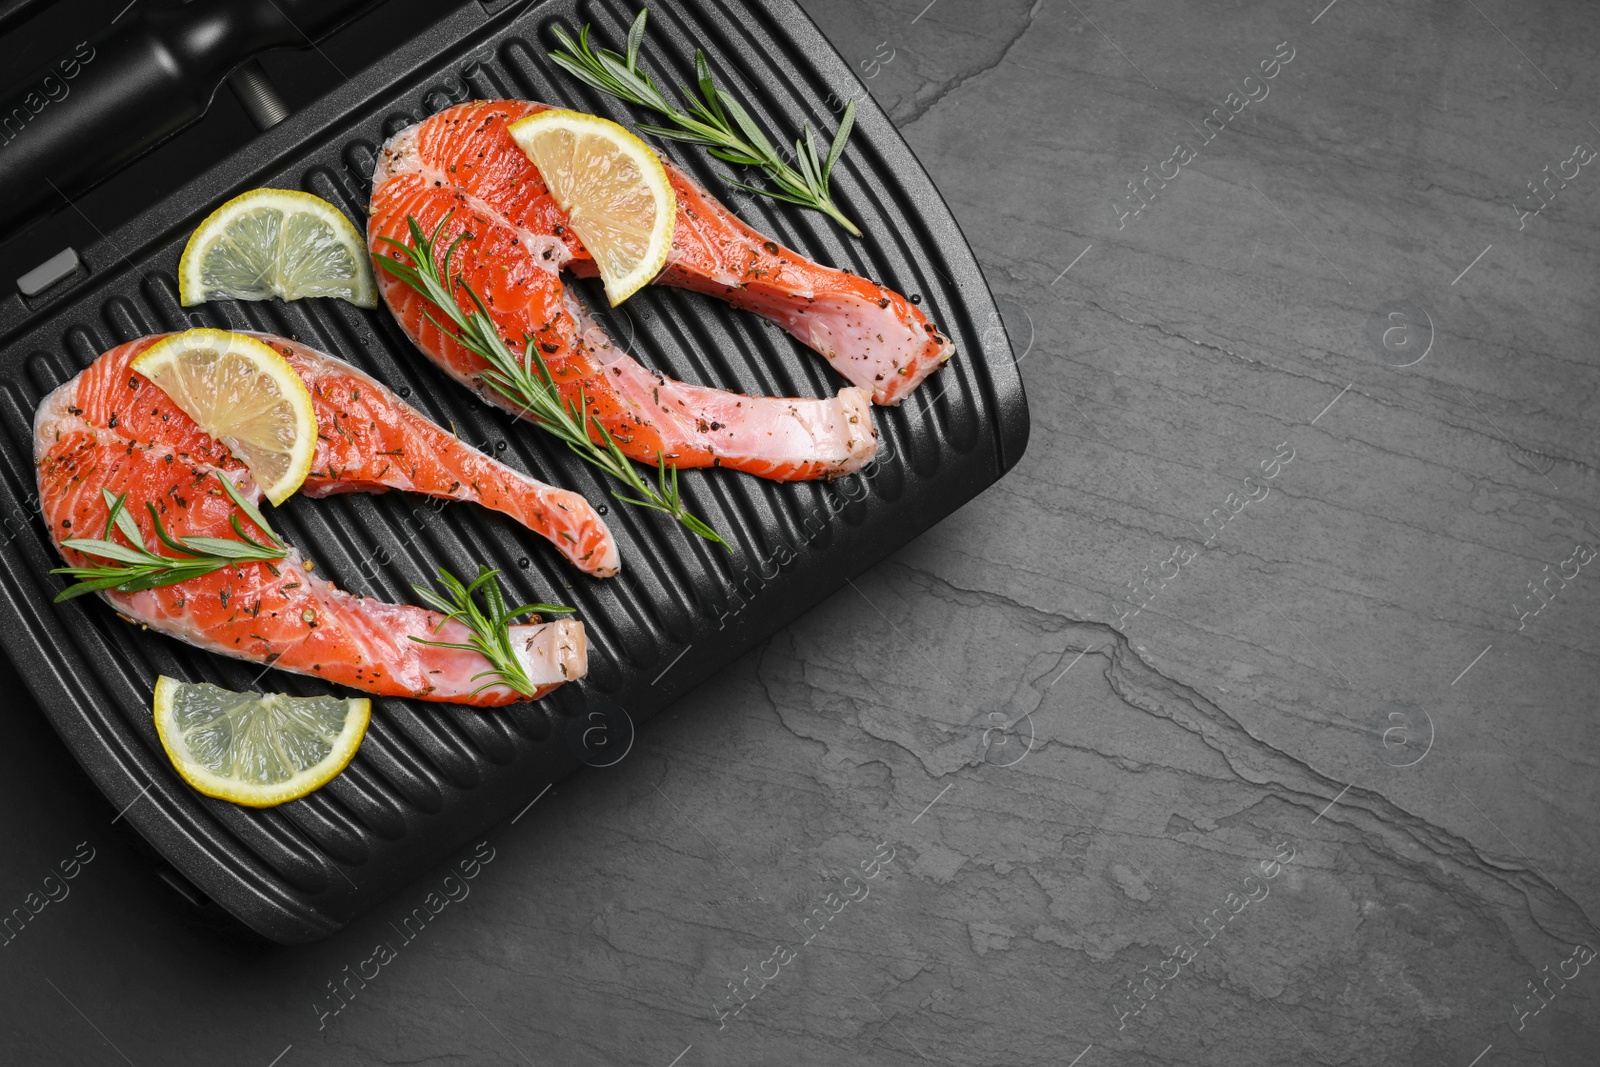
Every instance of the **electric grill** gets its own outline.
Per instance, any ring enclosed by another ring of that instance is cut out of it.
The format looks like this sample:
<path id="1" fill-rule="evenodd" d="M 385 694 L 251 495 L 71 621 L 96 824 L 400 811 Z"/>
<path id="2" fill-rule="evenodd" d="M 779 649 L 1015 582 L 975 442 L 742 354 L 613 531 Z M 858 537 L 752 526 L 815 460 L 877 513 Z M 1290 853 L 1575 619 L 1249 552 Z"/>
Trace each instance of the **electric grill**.
<path id="1" fill-rule="evenodd" d="M 258 934 L 287 944 L 324 938 L 583 765 L 621 759 L 645 720 L 992 484 L 1020 459 L 1029 429 L 1021 382 L 995 305 L 953 217 L 895 128 L 807 17 L 789 0 L 653 3 L 646 64 L 660 85 L 692 84 L 696 47 L 771 133 L 791 134 L 808 121 L 831 133 L 830 101 L 858 98 L 857 130 L 833 180 L 837 199 L 867 234 L 854 240 L 820 216 L 735 191 L 703 150 L 669 144 L 664 151 L 754 226 L 818 260 L 877 279 L 913 297 L 958 346 L 958 356 L 897 409 L 874 409 L 884 460 L 837 483 L 776 484 L 726 472 L 685 472 L 684 499 L 735 547 L 729 554 L 652 513 L 611 502 L 607 484 L 547 435 L 480 402 L 417 353 L 389 316 L 330 301 L 178 305 L 175 269 L 190 229 L 224 200 L 258 185 L 306 189 L 363 223 L 377 149 L 394 131 L 469 98 L 527 97 L 631 122 L 641 117 L 578 84 L 545 61 L 553 27 L 593 23 L 600 40 L 620 47 L 636 5 L 608 1 L 470 2 L 309 106 L 285 117 L 250 64 L 260 49 L 305 43 L 368 4 L 282 0 L 196 1 L 175 10 L 128 15 L 73 80 L 71 94 L 42 108 L 0 152 L 0 217 L 8 226 L 48 202 L 41 179 L 69 198 L 197 115 L 227 75 L 264 130 L 247 148 L 200 174 L 172 174 L 173 192 L 115 231 L 37 271 L 0 299 L 0 428 L 7 446 L 0 470 L 0 637 L 41 709 L 122 817 L 202 894 Z M 495 712 L 378 698 L 365 744 L 346 772 L 312 796 L 274 809 L 250 810 L 197 795 L 170 770 L 148 710 L 158 673 L 240 689 L 318 692 L 319 682 L 206 653 L 127 623 L 92 597 L 55 606 L 57 558 L 35 507 L 31 422 L 38 400 L 109 347 L 140 335 L 202 325 L 289 335 L 374 373 L 434 420 L 519 468 L 603 502 L 624 560 L 621 577 L 600 582 L 579 575 L 519 526 L 466 504 L 437 508 L 400 494 L 287 501 L 273 523 L 341 587 L 400 602 L 441 566 L 470 575 L 480 560 L 501 569 L 510 597 L 571 603 L 590 634 L 590 675 L 543 700 Z M 831 395 L 839 385 L 821 359 L 754 317 L 690 293 L 650 287 L 613 312 L 594 283 L 571 282 L 610 333 L 646 363 L 684 380 L 767 395 Z"/>

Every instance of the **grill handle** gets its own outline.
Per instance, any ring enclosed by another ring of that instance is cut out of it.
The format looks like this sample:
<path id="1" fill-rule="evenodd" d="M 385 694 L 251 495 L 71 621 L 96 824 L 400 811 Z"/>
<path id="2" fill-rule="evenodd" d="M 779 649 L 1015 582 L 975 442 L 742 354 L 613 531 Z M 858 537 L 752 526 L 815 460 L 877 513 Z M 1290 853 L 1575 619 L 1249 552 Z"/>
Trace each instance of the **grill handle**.
<path id="1" fill-rule="evenodd" d="M 107 31 L 86 40 L 0 97 L 0 236 L 7 236 L 28 222 L 60 207 L 205 113 L 218 86 L 233 69 L 265 49 L 306 45 L 373 5 L 376 0 L 193 0 L 181 6 L 129 15 Z"/>

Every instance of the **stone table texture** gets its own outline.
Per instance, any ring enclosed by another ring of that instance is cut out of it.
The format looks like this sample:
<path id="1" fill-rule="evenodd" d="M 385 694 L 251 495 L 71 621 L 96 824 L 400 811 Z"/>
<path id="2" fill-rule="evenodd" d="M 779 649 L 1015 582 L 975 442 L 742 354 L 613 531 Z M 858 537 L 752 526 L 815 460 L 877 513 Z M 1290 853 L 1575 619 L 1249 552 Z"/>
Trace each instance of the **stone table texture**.
<path id="1" fill-rule="evenodd" d="M 984 495 L 642 729 L 625 761 L 560 782 L 521 817 L 323 944 L 287 951 L 231 940 L 189 920 L 42 721 L 22 716 L 0 753 L 4 908 L 18 904 L 65 861 L 77 877 L 1 954 L 0 1062 L 92 1064 L 956 1065 L 1581 1064 L 1600 1052 L 1595 686 L 1600 619 L 1597 263 L 1600 7 L 1575 0 L 1123 0 L 809 0 L 805 5 L 904 133 L 960 219 L 997 296 L 1029 392 L 1033 439 L 1019 467 Z"/>

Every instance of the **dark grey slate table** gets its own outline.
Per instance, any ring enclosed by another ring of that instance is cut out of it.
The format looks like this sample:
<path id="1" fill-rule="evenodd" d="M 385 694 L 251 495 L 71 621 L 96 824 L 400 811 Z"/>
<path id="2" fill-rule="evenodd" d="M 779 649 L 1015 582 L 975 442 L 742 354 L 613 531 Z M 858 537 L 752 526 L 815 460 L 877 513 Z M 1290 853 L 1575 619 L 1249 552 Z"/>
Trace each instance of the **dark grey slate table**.
<path id="1" fill-rule="evenodd" d="M 287 952 L 230 940 L 188 917 L 43 724 L 20 708 L 0 749 L 0 911 L 53 897 L 0 951 L 0 1062 L 93 1064 L 915 1064 L 1580 1064 L 1600 1050 L 1596 828 L 1595 629 L 1600 617 L 1596 266 L 1599 8 L 1559 0 L 1172 2 L 1149 0 L 810 0 L 807 6 L 902 128 L 961 219 L 998 296 L 1030 390 L 1034 437 L 1021 467 L 989 493 L 641 731 L 627 759 L 559 784 L 520 817 L 326 944 Z"/>

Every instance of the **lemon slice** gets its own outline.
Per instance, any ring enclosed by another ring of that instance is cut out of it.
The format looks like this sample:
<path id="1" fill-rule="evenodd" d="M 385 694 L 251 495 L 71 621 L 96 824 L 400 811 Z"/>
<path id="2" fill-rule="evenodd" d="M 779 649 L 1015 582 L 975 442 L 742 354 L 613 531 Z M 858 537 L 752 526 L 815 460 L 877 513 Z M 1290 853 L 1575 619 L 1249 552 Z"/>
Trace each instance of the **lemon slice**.
<path id="1" fill-rule="evenodd" d="M 280 694 L 238 693 L 207 683 L 187 683 L 162 675 L 156 682 L 153 705 L 154 721 L 160 740 L 179 775 L 200 793 L 250 807 L 268 807 L 303 797 L 335 778 L 346 766 L 364 738 L 370 719 L 369 698 L 297 697 Z"/>
<path id="2" fill-rule="evenodd" d="M 179 264 L 180 301 L 186 307 L 219 298 L 260 300 L 275 296 L 288 301 L 308 297 L 337 297 L 365 308 L 377 307 L 378 297 L 365 242 L 356 227 L 336 207 L 311 194 L 295 190 L 257 189 L 233 198 L 208 216 L 190 237 Z"/>
<path id="3" fill-rule="evenodd" d="M 246 466 L 271 503 L 278 505 L 298 489 L 310 471 L 317 439 L 317 422 L 309 390 L 291 365 L 277 351 L 251 336 L 202 327 L 172 335 L 151 346 L 134 359 L 130 367 L 157 386 L 204 431 L 221 442 Z"/>
<path id="4" fill-rule="evenodd" d="M 554 200 L 569 215 L 570 224 L 594 258 L 612 306 L 616 306 L 654 278 L 668 260 L 676 214 L 677 201 L 665 168 L 649 147 L 618 124 L 600 117 L 554 108 L 523 118 L 507 127 L 511 136 L 540 172 Z"/>

